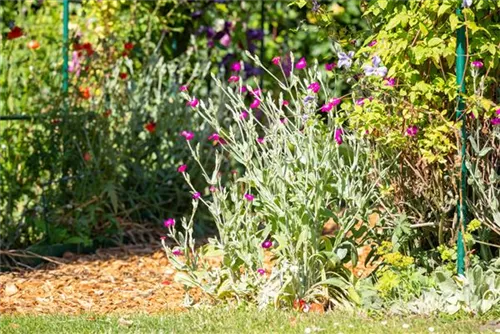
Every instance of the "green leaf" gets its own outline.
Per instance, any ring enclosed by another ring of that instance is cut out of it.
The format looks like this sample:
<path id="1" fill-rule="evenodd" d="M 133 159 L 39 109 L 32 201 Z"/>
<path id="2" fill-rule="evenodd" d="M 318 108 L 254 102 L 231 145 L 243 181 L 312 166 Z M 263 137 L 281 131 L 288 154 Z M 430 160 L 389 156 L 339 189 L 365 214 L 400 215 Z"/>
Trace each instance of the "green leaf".
<path id="1" fill-rule="evenodd" d="M 451 9 L 451 5 L 446 3 L 445 3 L 441 5 L 438 10 L 437 16 L 439 17 L 443 15 L 443 14 L 447 12 Z"/>

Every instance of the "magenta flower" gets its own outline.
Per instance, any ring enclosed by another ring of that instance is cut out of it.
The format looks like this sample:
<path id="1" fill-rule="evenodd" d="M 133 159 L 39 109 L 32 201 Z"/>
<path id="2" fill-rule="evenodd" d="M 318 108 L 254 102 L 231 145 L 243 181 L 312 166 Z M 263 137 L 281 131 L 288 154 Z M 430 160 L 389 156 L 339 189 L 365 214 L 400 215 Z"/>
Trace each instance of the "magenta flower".
<path id="1" fill-rule="evenodd" d="M 307 67 L 307 65 L 306 61 L 304 57 L 302 57 L 297 63 L 295 67 L 299 70 L 303 69 Z"/>
<path id="2" fill-rule="evenodd" d="M 326 65 L 325 63 L 325 68 L 327 71 L 331 71 L 338 65 L 335 63 L 328 63 Z"/>
<path id="3" fill-rule="evenodd" d="M 384 79 L 386 80 L 385 86 L 394 87 L 395 85 L 395 78 L 388 78 Z"/>
<path id="4" fill-rule="evenodd" d="M 331 111 L 333 107 L 333 104 L 331 103 L 328 103 L 324 104 L 321 108 L 321 112 L 326 113 Z"/>
<path id="5" fill-rule="evenodd" d="M 279 65 L 281 60 L 282 59 L 278 56 L 277 56 L 272 59 L 272 63 L 275 65 Z"/>
<path id="6" fill-rule="evenodd" d="M 177 170 L 178 172 L 183 173 L 186 171 L 188 166 L 186 164 L 182 164 L 184 165 L 179 166 Z"/>
<path id="7" fill-rule="evenodd" d="M 183 254 L 183 253 L 180 249 L 176 248 L 172 250 L 172 254 L 175 256 L 179 256 Z"/>
<path id="8" fill-rule="evenodd" d="M 161 236 L 160 239 L 162 241 L 166 240 L 168 238 L 165 236 Z"/>
<path id="9" fill-rule="evenodd" d="M 259 268 L 258 270 L 257 268 L 257 273 L 261 275 L 264 275 L 266 273 L 265 269 L 261 268 Z"/>
<path id="10" fill-rule="evenodd" d="M 220 44 L 225 47 L 227 47 L 229 46 L 231 42 L 231 38 L 229 34 L 225 33 L 227 34 L 224 34 L 220 40 Z"/>
<path id="11" fill-rule="evenodd" d="M 334 107 L 340 104 L 342 100 L 339 98 L 333 98 L 330 102 Z"/>
<path id="12" fill-rule="evenodd" d="M 272 241 L 270 240 L 265 240 L 261 245 L 262 248 L 267 249 L 271 248 L 273 245 Z"/>
<path id="13" fill-rule="evenodd" d="M 230 83 L 238 82 L 240 79 L 240 77 L 235 75 L 232 75 L 228 80 L 229 84 Z"/>
<path id="14" fill-rule="evenodd" d="M 417 136 L 418 131 L 418 127 L 414 125 L 413 125 L 409 127 L 408 127 L 406 131 L 406 134 L 411 137 L 415 136 L 416 134 Z"/>
<path id="15" fill-rule="evenodd" d="M 195 192 L 192 196 L 193 199 L 196 200 L 200 198 L 201 197 L 201 193 L 199 192 Z"/>
<path id="16" fill-rule="evenodd" d="M 255 97 L 259 97 L 261 96 L 262 90 L 260 89 L 256 89 L 251 91 L 251 95 L 253 95 Z"/>
<path id="17" fill-rule="evenodd" d="M 164 221 L 164 226 L 167 227 L 173 227 L 175 224 L 175 219 L 171 218 L 168 218 L 168 219 Z"/>
<path id="18" fill-rule="evenodd" d="M 255 196 L 248 193 L 247 192 L 244 196 L 246 200 L 250 202 L 254 200 Z"/>
<path id="19" fill-rule="evenodd" d="M 472 63 L 471 63 L 473 67 L 478 68 L 482 68 L 484 66 L 483 62 L 479 60 L 474 60 L 476 61 L 472 61 Z"/>
<path id="20" fill-rule="evenodd" d="M 497 109 L 496 112 L 497 115 L 500 115 L 500 109 Z"/>
<path id="21" fill-rule="evenodd" d="M 240 87 L 240 93 L 244 93 L 248 90 L 247 89 L 245 86 L 241 86 L 243 87 Z"/>
<path id="22" fill-rule="evenodd" d="M 264 142 L 264 138 L 260 137 L 255 140 L 260 144 L 263 144 Z"/>
<path id="23" fill-rule="evenodd" d="M 231 66 L 231 70 L 237 72 L 241 71 L 241 62 L 234 62 Z"/>
<path id="24" fill-rule="evenodd" d="M 359 106 L 363 106 L 365 102 L 365 99 L 363 98 L 356 100 L 355 104 Z"/>
<path id="25" fill-rule="evenodd" d="M 281 124 L 286 124 L 287 122 L 287 118 L 281 118 L 280 121 Z"/>
<path id="26" fill-rule="evenodd" d="M 189 141 L 193 139 L 194 138 L 194 134 L 193 132 L 185 131 L 185 130 L 181 132 L 181 136 L 185 137 L 186 140 Z"/>
<path id="27" fill-rule="evenodd" d="M 491 120 L 491 124 L 494 125 L 500 125 L 500 118 L 498 117 L 493 118 Z"/>
<path id="28" fill-rule="evenodd" d="M 334 138 L 338 145 L 341 145 L 343 142 L 343 137 L 342 139 L 343 134 L 343 130 L 340 128 L 338 129 L 336 129 L 334 134 Z"/>
<path id="29" fill-rule="evenodd" d="M 289 101 L 285 100 L 283 100 L 282 103 L 283 106 L 288 106 L 289 105 Z"/>
<path id="30" fill-rule="evenodd" d="M 179 89 L 181 92 L 184 92 L 188 90 L 188 85 L 181 85 Z"/>
<path id="31" fill-rule="evenodd" d="M 315 93 L 318 93 L 319 89 L 320 91 L 320 87 L 319 83 L 315 82 L 314 82 L 310 84 L 307 88 L 311 90 Z"/>
<path id="32" fill-rule="evenodd" d="M 377 44 L 377 40 L 373 40 L 367 45 L 370 47 L 372 47 L 376 45 Z"/>
<path id="33" fill-rule="evenodd" d="M 254 109 L 259 107 L 260 103 L 260 100 L 258 99 L 254 99 L 252 103 L 250 104 L 250 108 Z"/>
<path id="34" fill-rule="evenodd" d="M 249 116 L 248 112 L 244 110 L 240 115 L 240 119 L 245 119 Z"/>
<path id="35" fill-rule="evenodd" d="M 199 105 L 199 101 L 198 99 L 193 97 L 193 99 L 187 102 L 186 105 L 191 106 L 193 108 L 197 107 L 198 103 Z"/>
<path id="36" fill-rule="evenodd" d="M 218 133 L 214 133 L 208 137 L 208 140 L 215 141 L 219 141 L 220 139 L 220 135 Z"/>

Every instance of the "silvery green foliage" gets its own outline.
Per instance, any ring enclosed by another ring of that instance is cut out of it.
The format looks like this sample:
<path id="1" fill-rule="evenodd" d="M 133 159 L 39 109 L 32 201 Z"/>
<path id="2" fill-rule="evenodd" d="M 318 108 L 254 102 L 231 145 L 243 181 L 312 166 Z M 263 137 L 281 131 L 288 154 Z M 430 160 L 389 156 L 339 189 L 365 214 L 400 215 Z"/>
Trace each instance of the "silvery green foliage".
<path id="1" fill-rule="evenodd" d="M 440 271 L 435 272 L 436 288 L 426 291 L 418 298 L 404 305 L 396 303 L 390 309 L 396 313 L 433 314 L 443 312 L 453 314 L 461 310 L 468 313 L 477 314 L 483 314 L 487 312 L 494 306 L 500 304 L 500 275 L 494 270 L 495 266 L 491 265 L 485 272 L 481 266 L 478 265 L 467 270 L 464 276 L 452 276 L 450 272 Z"/>
<path id="2" fill-rule="evenodd" d="M 485 136 L 479 128 L 472 132 L 469 138 L 472 150 L 466 161 L 466 165 L 469 172 L 468 178 L 468 182 L 472 189 L 472 192 L 468 198 L 468 205 L 475 218 L 496 233 L 500 235 L 500 129 L 497 125 L 492 131 L 490 135 Z"/>
<path id="3" fill-rule="evenodd" d="M 371 147 L 364 138 L 352 133 L 343 133 L 343 143 L 339 146 L 334 140 L 334 132 L 342 126 L 337 111 L 319 115 L 320 100 L 329 101 L 332 97 L 316 66 L 305 73 L 305 78 L 292 75 L 282 80 L 275 77 L 276 86 L 291 97 L 289 106 L 283 106 L 283 95 L 274 96 L 269 93 L 262 95 L 259 108 L 262 113 L 260 118 L 247 106 L 239 86 L 227 86 L 215 78 L 216 84 L 225 96 L 224 103 L 200 101 L 199 113 L 227 143 L 219 147 L 217 168 L 211 173 L 203 169 L 202 158 L 197 147 L 189 146 L 193 155 L 202 168 L 206 182 L 219 190 L 211 194 L 212 200 L 202 199 L 212 214 L 220 236 L 201 249 L 205 255 L 219 255 L 223 258 L 220 268 L 214 269 L 203 265 L 194 270 L 185 270 L 183 280 L 193 286 L 198 286 L 213 297 L 246 298 L 257 302 L 259 306 L 289 304 L 296 298 L 327 301 L 343 305 L 348 296 L 358 299 L 349 280 L 350 273 L 341 264 L 357 262 L 357 246 L 366 235 L 366 227 L 353 228 L 360 221 L 366 221 L 369 214 L 379 206 L 378 177 L 383 173 L 373 160 Z M 228 155 L 244 167 L 244 173 L 229 186 L 224 187 L 217 175 L 223 155 Z M 264 251 L 260 245 L 267 239 L 272 240 L 273 246 L 270 250 L 274 259 L 272 270 L 263 277 L 256 270 L 263 267 Z M 324 223 L 331 218 L 338 224 L 338 231 L 331 237 L 321 236 Z M 319 82 L 323 90 L 315 95 L 306 87 L 313 82 Z M 244 193 L 255 195 L 255 201 L 246 201 Z M 248 118 L 241 117 L 242 111 L 248 111 Z M 259 60 L 249 55 L 258 65 Z M 257 138 L 265 138 L 261 144 Z"/>

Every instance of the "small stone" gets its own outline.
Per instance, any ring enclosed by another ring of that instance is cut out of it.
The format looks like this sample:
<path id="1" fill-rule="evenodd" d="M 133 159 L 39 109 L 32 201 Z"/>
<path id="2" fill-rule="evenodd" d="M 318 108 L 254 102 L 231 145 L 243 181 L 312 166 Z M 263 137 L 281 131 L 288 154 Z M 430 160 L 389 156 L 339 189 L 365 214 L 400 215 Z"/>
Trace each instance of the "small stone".
<path id="1" fill-rule="evenodd" d="M 8 296 L 12 296 L 16 294 L 19 290 L 15 284 L 11 283 L 7 283 L 5 287 L 5 295 Z"/>

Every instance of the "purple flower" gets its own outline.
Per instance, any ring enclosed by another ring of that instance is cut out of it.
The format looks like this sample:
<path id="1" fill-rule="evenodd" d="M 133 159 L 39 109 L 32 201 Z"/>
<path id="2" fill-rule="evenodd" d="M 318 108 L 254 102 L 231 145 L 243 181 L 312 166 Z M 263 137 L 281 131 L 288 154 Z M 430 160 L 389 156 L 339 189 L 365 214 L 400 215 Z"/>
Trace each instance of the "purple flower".
<path id="1" fill-rule="evenodd" d="M 314 97 L 313 96 L 309 96 L 309 95 L 305 97 L 303 101 L 304 103 L 308 103 L 309 102 L 314 101 Z"/>
<path id="2" fill-rule="evenodd" d="M 385 86 L 394 87 L 395 85 L 395 80 L 397 79 L 393 78 L 388 78 L 384 79 L 386 80 Z"/>
<path id="3" fill-rule="evenodd" d="M 259 268 L 258 270 L 257 268 L 257 273 L 261 275 L 264 275 L 266 273 L 265 269 L 261 268 Z"/>
<path id="4" fill-rule="evenodd" d="M 407 127 L 406 133 L 408 136 L 413 137 L 416 135 L 417 135 L 418 131 L 418 127 L 414 125 Z"/>
<path id="5" fill-rule="evenodd" d="M 191 16 L 192 18 L 197 19 L 201 17 L 203 13 L 203 11 L 199 10 L 196 11 L 191 14 Z"/>
<path id="6" fill-rule="evenodd" d="M 250 202 L 254 200 L 255 196 L 248 193 L 247 192 L 244 196 L 246 200 Z"/>
<path id="7" fill-rule="evenodd" d="M 259 107 L 260 103 L 260 100 L 256 98 L 256 100 L 255 98 L 251 104 L 250 103 L 250 108 L 254 109 Z"/>
<path id="8" fill-rule="evenodd" d="M 231 66 L 231 70 L 237 72 L 241 71 L 241 63 L 239 62 L 234 62 Z"/>
<path id="9" fill-rule="evenodd" d="M 467 8 L 471 7 L 473 0 L 463 0 L 462 2 L 462 6 L 463 8 Z"/>
<path id="10" fill-rule="evenodd" d="M 367 45 L 370 47 L 372 47 L 376 45 L 377 44 L 377 40 L 373 40 Z"/>
<path id="11" fill-rule="evenodd" d="M 349 69 L 352 65 L 352 59 L 354 55 L 354 51 L 350 51 L 346 54 L 345 52 L 339 52 L 337 55 L 339 59 L 337 66 L 340 68 L 344 67 L 347 69 Z"/>
<path id="12" fill-rule="evenodd" d="M 259 29 L 248 29 L 246 33 L 249 40 L 262 40 L 264 36 L 264 34 L 263 30 Z"/>
<path id="13" fill-rule="evenodd" d="M 189 141 L 193 139 L 194 138 L 194 134 L 193 132 L 185 131 L 185 130 L 181 132 L 181 136 L 185 137 L 186 140 Z"/>
<path id="14" fill-rule="evenodd" d="M 325 68 L 327 71 L 331 71 L 338 65 L 335 63 L 328 63 L 326 65 L 325 63 Z"/>
<path id="15" fill-rule="evenodd" d="M 365 71 L 365 75 L 370 76 L 374 76 L 374 75 L 378 76 L 383 77 L 387 74 L 387 68 L 384 66 L 380 66 L 381 62 L 381 60 L 379 56 L 375 56 L 372 58 L 372 62 L 373 66 L 369 66 L 369 65 L 363 67 L 364 71 Z"/>
<path id="16" fill-rule="evenodd" d="M 164 221 L 164 226 L 167 227 L 173 227 L 175 224 L 175 219 L 171 218 L 168 218 L 168 219 Z"/>
<path id="17" fill-rule="evenodd" d="M 318 82 L 314 82 L 310 84 L 307 88 L 311 90 L 315 93 L 318 93 L 319 89 L 320 91 L 320 86 Z"/>
<path id="18" fill-rule="evenodd" d="M 261 245 L 262 248 L 267 249 L 271 248 L 273 245 L 272 241 L 270 240 L 265 240 Z"/>
<path id="19" fill-rule="evenodd" d="M 343 132 L 342 128 L 338 128 L 340 129 L 336 129 L 334 134 L 334 138 L 338 145 L 341 145 L 343 142 L 343 137 L 342 139 L 343 133 Z"/>
<path id="20" fill-rule="evenodd" d="M 365 99 L 363 98 L 356 100 L 355 104 L 359 106 L 363 106 L 365 102 Z"/>
<path id="21" fill-rule="evenodd" d="M 249 116 L 248 112 L 244 110 L 240 115 L 240 119 L 245 119 Z"/>
<path id="22" fill-rule="evenodd" d="M 201 193 L 199 192 L 195 192 L 192 196 L 193 199 L 196 200 L 200 198 L 201 197 Z"/>
<path id="23" fill-rule="evenodd" d="M 303 57 L 296 63 L 295 68 L 299 70 L 303 69 L 307 67 L 307 63 L 304 57 Z"/>
<path id="24" fill-rule="evenodd" d="M 491 120 L 491 124 L 494 125 L 500 125 L 500 118 L 498 117 L 493 118 Z"/>
<path id="25" fill-rule="evenodd" d="M 476 61 L 472 61 L 472 63 L 471 63 L 473 67 L 478 68 L 482 68 L 484 66 L 483 62 L 479 60 L 474 60 Z"/>

